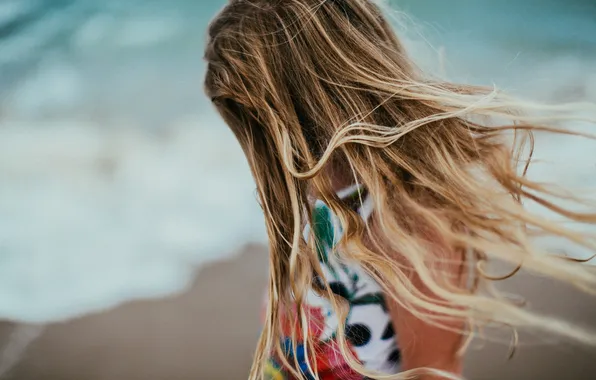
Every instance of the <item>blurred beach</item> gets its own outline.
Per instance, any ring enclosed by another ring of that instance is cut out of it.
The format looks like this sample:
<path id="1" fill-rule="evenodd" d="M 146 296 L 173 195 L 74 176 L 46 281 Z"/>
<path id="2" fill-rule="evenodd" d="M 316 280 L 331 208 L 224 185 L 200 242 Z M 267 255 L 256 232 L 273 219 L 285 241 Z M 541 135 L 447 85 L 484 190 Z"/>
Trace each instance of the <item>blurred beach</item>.
<path id="1" fill-rule="evenodd" d="M 0 322 L 0 379 L 128 380 L 141 379 L 245 379 L 258 329 L 258 310 L 266 273 L 265 234 L 261 212 L 255 198 L 254 185 L 239 146 L 202 94 L 203 54 L 206 24 L 225 1 L 159 0 L 0 0 Z M 387 2 L 409 13 L 408 26 L 397 27 L 419 66 L 453 80 L 501 87 L 515 94 L 547 102 L 596 101 L 596 2 L 589 0 L 474 1 L 400 0 Z M 471 379 L 577 379 L 596 370 L 595 353 L 552 344 L 539 349 L 523 349 L 513 362 L 506 363 L 506 347 L 487 348 L 469 357 Z M 576 187 L 596 187 L 596 144 L 569 137 L 539 139 L 537 156 L 549 162 L 534 166 L 531 176 Z M 533 281 L 523 285 L 537 304 L 595 326 L 596 303 L 549 284 Z M 575 122 L 567 127 L 585 130 L 589 125 Z"/>

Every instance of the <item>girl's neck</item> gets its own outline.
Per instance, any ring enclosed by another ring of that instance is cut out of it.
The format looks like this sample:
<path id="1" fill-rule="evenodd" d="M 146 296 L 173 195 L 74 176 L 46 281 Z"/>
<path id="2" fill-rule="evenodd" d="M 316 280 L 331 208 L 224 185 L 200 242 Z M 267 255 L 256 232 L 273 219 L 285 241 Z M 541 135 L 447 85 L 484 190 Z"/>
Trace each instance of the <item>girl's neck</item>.
<path id="1" fill-rule="evenodd" d="M 353 176 L 345 174 L 348 172 L 342 170 L 338 170 L 326 169 L 321 175 L 327 176 L 331 183 L 332 189 L 335 193 L 339 192 L 354 185 L 355 183 Z M 316 197 L 319 195 L 315 188 L 314 190 L 313 188 L 312 195 Z"/>

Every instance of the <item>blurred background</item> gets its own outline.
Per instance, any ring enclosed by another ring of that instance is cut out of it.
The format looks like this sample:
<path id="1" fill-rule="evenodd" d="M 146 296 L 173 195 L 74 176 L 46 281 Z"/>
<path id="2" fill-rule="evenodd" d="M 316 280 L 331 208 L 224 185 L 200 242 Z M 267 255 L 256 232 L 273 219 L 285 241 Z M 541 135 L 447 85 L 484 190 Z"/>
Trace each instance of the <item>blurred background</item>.
<path id="1" fill-rule="evenodd" d="M 245 379 L 258 331 L 259 306 L 267 270 L 264 228 L 251 177 L 239 146 L 202 94 L 203 54 L 206 26 L 225 0 L 0 0 L 0 379 L 128 380 L 143 379 Z M 396 27 L 419 66 L 455 81 L 498 86 L 518 95 L 547 102 L 596 101 L 596 0 L 395 0 L 388 3 L 409 15 L 395 14 Z M 529 339 L 529 343 L 512 362 L 505 361 L 507 347 L 488 346 L 470 354 L 468 370 L 471 379 L 590 379 L 596 377 L 596 351 Z M 584 141 L 570 138 L 539 139 L 538 156 L 551 160 L 548 166 L 537 166 L 531 175 L 574 186 L 596 186 L 596 147 Z M 542 280 L 522 278 L 511 284 L 526 288 L 537 307 L 595 326 L 596 303 Z"/>

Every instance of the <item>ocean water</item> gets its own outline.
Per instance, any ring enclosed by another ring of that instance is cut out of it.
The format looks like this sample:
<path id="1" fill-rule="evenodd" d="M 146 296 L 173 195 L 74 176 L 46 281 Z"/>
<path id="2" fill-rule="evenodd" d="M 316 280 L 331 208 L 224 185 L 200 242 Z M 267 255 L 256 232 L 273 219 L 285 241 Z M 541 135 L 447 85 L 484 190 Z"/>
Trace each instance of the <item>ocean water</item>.
<path id="1" fill-rule="evenodd" d="M 254 186 L 240 148 L 202 95 L 204 29 L 223 1 L 164 0 L 0 0 L 0 319 L 46 323 L 106 309 L 132 299 L 157 297 L 185 290 L 196 269 L 211 261 L 226 258 L 247 242 L 266 242 L 261 212 L 255 199 Z M 479 1 L 390 1 L 412 15 L 412 25 L 399 28 L 415 60 L 430 70 L 439 70 L 454 80 L 484 84 L 496 84 L 518 94 L 546 101 L 596 100 L 596 8 L 593 1 Z M 596 185 L 596 150 L 593 144 L 570 138 L 540 141 L 538 155 L 554 163 L 536 167 L 531 175 L 576 186 Z"/>

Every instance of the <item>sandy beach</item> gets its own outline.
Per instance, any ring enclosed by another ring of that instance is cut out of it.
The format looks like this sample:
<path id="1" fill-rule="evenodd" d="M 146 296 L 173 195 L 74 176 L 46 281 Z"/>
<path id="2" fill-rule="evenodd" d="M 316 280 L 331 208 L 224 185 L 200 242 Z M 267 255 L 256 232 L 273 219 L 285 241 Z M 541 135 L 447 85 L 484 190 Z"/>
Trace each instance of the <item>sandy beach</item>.
<path id="1" fill-rule="evenodd" d="M 136 301 L 105 312 L 62 323 L 46 326 L 3 380 L 234 380 L 246 379 L 253 349 L 259 330 L 259 304 L 265 284 L 266 271 L 266 254 L 264 246 L 250 246 L 234 259 L 209 265 L 200 271 L 192 288 L 184 294 L 160 300 Z M 522 346 L 512 361 L 507 361 L 507 345 L 486 344 L 482 349 L 474 349 L 468 354 L 466 369 L 468 378 L 483 380 L 528 380 L 593 379 L 596 372 L 596 351 L 559 343 L 537 344 L 538 340 L 524 337 Z M 544 281 L 520 276 L 507 285 L 524 289 L 532 306 L 544 311 L 548 311 L 587 325 L 596 325 L 596 301 Z M 6 358 L 8 336 L 24 327 L 6 322 L 0 325 L 0 341 Z"/>
<path id="2" fill-rule="evenodd" d="M 254 347 L 259 331 L 259 307 L 267 271 L 264 247 L 247 247 L 239 258 L 206 266 L 200 272 L 192 288 L 184 294 L 161 300 L 133 302 L 110 311 L 47 327 L 41 336 L 30 347 L 21 361 L 5 379 L 18 380 L 176 380 L 220 379 L 225 380 L 246 379 Z M 0 341 L 5 340 L 16 326 L 5 322 L 0 328 Z"/>

